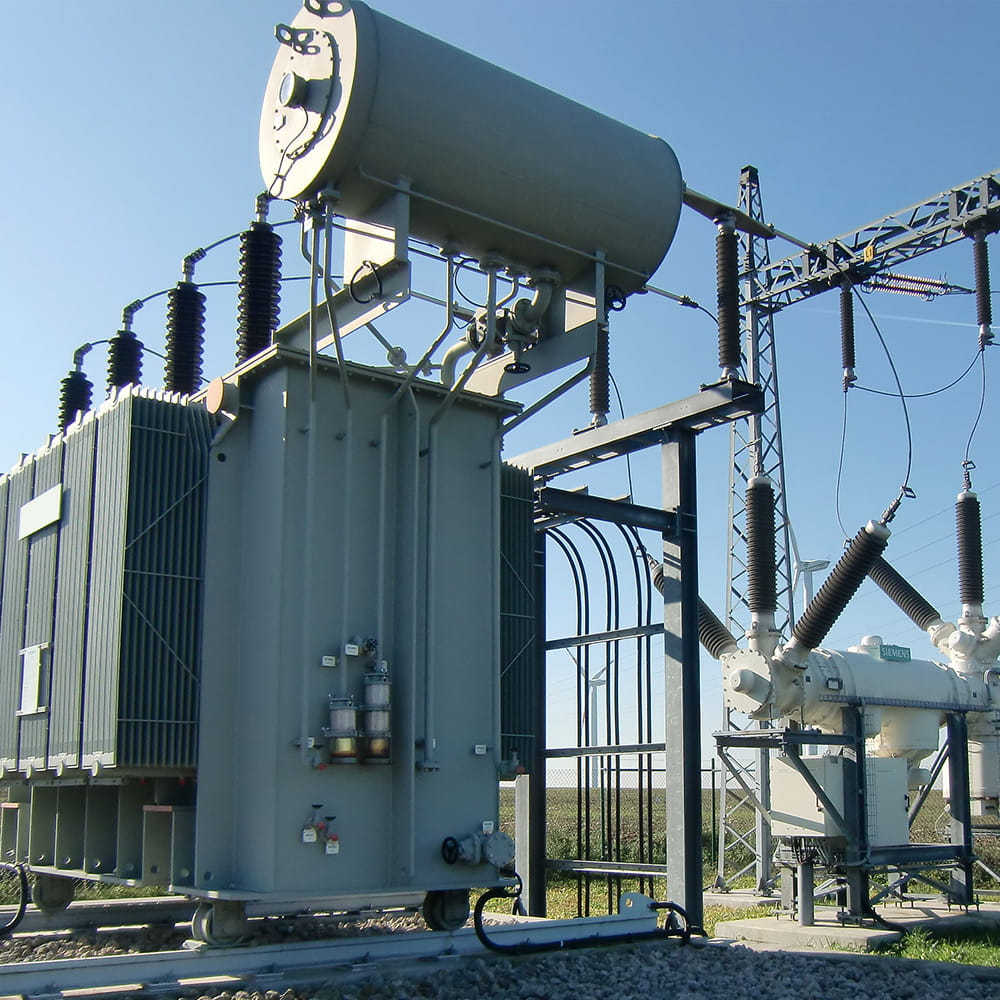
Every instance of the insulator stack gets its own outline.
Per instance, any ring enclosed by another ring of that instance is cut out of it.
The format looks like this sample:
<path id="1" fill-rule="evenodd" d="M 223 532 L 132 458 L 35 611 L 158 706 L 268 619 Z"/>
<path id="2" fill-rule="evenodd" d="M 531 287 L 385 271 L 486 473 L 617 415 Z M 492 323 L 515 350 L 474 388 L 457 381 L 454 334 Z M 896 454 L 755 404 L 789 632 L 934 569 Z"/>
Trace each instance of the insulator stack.
<path id="1" fill-rule="evenodd" d="M 856 365 L 853 291 L 850 283 L 846 282 L 840 287 L 841 332 L 843 383 L 845 392 L 852 381 L 856 381 L 855 369 Z"/>
<path id="2" fill-rule="evenodd" d="M 977 310 L 977 320 L 979 327 L 979 347 L 981 351 L 994 340 L 991 329 L 992 315 L 988 252 L 985 233 L 977 230 L 973 238 L 974 269 Z"/>
<path id="3" fill-rule="evenodd" d="M 868 572 L 869 576 L 911 620 L 920 628 L 925 631 L 941 621 L 940 613 L 895 570 L 883 557 L 879 555 Z"/>
<path id="4" fill-rule="evenodd" d="M 719 224 L 716 240 L 717 275 L 717 299 L 719 364 L 725 377 L 738 372 L 741 357 L 740 344 L 738 238 L 733 226 L 726 224 Z"/>
<path id="5" fill-rule="evenodd" d="M 870 522 L 854 538 L 823 585 L 794 626 L 793 635 L 799 646 L 809 650 L 814 649 L 822 642 L 869 572 L 876 559 L 882 554 L 888 542 L 889 530 L 882 525 Z"/>
<path id="6" fill-rule="evenodd" d="M 606 418 L 610 408 L 610 385 L 609 330 L 606 323 L 597 323 L 597 346 L 590 378 L 590 411 L 594 418 L 594 425 L 601 426 L 606 423 Z"/>
<path id="7" fill-rule="evenodd" d="M 92 401 L 92 383 L 81 370 L 76 369 L 70 371 L 61 383 L 59 418 L 59 426 L 61 430 L 67 429 L 79 412 L 85 412 L 90 409 Z"/>
<path id="8" fill-rule="evenodd" d="M 752 613 L 773 613 L 777 607 L 776 584 L 775 501 L 772 483 L 765 477 L 756 477 L 747 485 L 745 503 L 746 510 L 747 576 L 747 604 Z"/>
<path id="9" fill-rule="evenodd" d="M 240 261 L 237 342 L 237 364 L 241 363 L 268 347 L 278 323 L 280 298 L 281 258 L 281 238 L 271 225 L 266 222 L 258 221 L 240 235 Z"/>
<path id="10" fill-rule="evenodd" d="M 726 653 L 734 651 L 738 648 L 738 643 L 731 633 L 705 602 L 699 597 L 698 606 L 698 631 L 700 643 L 713 658 L 719 659 Z M 664 588 L 662 563 L 647 555 L 647 560 L 651 569 L 651 583 L 662 595 Z"/>
<path id="11" fill-rule="evenodd" d="M 205 309 L 205 297 L 192 282 L 182 281 L 168 292 L 165 379 L 167 391 L 191 394 L 200 388 Z"/>
<path id="12" fill-rule="evenodd" d="M 956 506 L 956 524 L 957 528 L 960 599 L 963 605 L 982 605 L 984 597 L 981 524 L 981 509 L 977 494 L 968 491 L 964 491 L 958 495 Z"/>
<path id="13" fill-rule="evenodd" d="M 141 380 L 143 345 L 131 330 L 122 329 L 109 341 L 108 360 L 108 386 L 109 390 L 132 384 L 139 384 Z"/>
<path id="14" fill-rule="evenodd" d="M 735 651 L 738 647 L 736 640 L 731 633 L 704 601 L 699 598 L 698 609 L 698 623 L 699 641 L 709 654 L 716 659 L 720 659 L 725 653 Z"/>

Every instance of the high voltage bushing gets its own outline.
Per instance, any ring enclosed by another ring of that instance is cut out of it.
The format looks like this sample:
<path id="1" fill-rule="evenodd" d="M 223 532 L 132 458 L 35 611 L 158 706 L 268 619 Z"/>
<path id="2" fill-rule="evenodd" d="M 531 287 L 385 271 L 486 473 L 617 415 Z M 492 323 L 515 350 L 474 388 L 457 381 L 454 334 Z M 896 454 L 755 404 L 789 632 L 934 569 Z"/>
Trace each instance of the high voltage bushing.
<path id="1" fill-rule="evenodd" d="M 167 391 L 192 394 L 200 387 L 205 311 L 205 298 L 196 285 L 188 281 L 181 281 L 168 292 L 165 378 Z"/>
<path id="2" fill-rule="evenodd" d="M 982 605 L 984 597 L 981 522 L 981 509 L 977 495 L 969 491 L 964 491 L 958 495 L 956 505 L 956 525 L 957 529 L 960 599 L 963 605 Z"/>
<path id="3" fill-rule="evenodd" d="M 755 477 L 748 483 L 745 500 L 746 516 L 747 572 L 747 603 L 751 612 L 764 613 L 773 613 L 777 607 L 776 583 L 775 500 L 772 483 L 765 477 Z"/>
<path id="4" fill-rule="evenodd" d="M 699 641 L 709 654 L 715 659 L 720 659 L 726 653 L 735 651 L 738 647 L 737 641 L 721 621 L 703 600 L 699 598 L 698 607 L 698 625 Z"/>
<path id="5" fill-rule="evenodd" d="M 933 625 L 941 621 L 940 613 L 880 555 L 868 571 L 868 575 L 913 622 L 920 628 L 925 631 Z"/>
<path id="6" fill-rule="evenodd" d="M 979 349 L 982 350 L 994 341 L 991 329 L 992 316 L 988 253 L 988 249 L 985 233 L 979 229 L 973 236 L 974 273 L 977 309 L 977 322 L 979 326 Z"/>
<path id="7" fill-rule="evenodd" d="M 735 651 L 738 647 L 738 643 L 731 633 L 705 602 L 699 597 L 698 602 L 698 633 L 700 643 L 713 658 L 719 659 L 726 653 Z M 647 561 L 651 569 L 651 583 L 662 595 L 664 591 L 664 581 L 663 564 L 647 554 Z"/>
<path id="8" fill-rule="evenodd" d="M 599 426 L 604 424 L 610 408 L 610 364 L 609 329 L 606 323 L 597 323 L 597 344 L 590 379 L 590 411 L 594 418 L 595 425 Z"/>
<path id="9" fill-rule="evenodd" d="M 92 401 L 92 384 L 82 370 L 75 369 L 70 371 L 61 383 L 59 418 L 59 426 L 61 430 L 66 430 L 75 418 L 78 412 L 86 412 L 90 409 Z"/>
<path id="10" fill-rule="evenodd" d="M 245 231 L 240 234 L 240 257 L 237 344 L 237 364 L 241 363 L 270 346 L 272 336 L 278 324 L 280 297 L 281 259 L 281 237 L 268 222 L 256 221 Z"/>
<path id="11" fill-rule="evenodd" d="M 125 329 L 118 331 L 109 343 L 108 356 L 108 386 L 109 390 L 131 384 L 139 384 L 141 380 L 143 345 L 131 330 Z"/>
<path id="12" fill-rule="evenodd" d="M 821 588 L 794 626 L 793 636 L 799 646 L 807 651 L 816 648 L 825 638 L 836 621 L 856 592 L 877 559 L 886 547 L 890 533 L 888 528 L 875 522 L 869 522 L 854 538 Z"/>
<path id="13" fill-rule="evenodd" d="M 738 264 L 738 237 L 731 223 L 724 221 L 719 223 L 716 239 L 718 342 L 719 352 L 719 364 L 725 377 L 738 371 L 740 363 L 739 271 Z"/>
<path id="14" fill-rule="evenodd" d="M 850 383 L 856 381 L 855 369 L 856 365 L 854 316 L 853 301 L 853 290 L 850 282 L 845 281 L 840 287 L 841 332 L 842 361 L 844 390 L 846 391 Z"/>

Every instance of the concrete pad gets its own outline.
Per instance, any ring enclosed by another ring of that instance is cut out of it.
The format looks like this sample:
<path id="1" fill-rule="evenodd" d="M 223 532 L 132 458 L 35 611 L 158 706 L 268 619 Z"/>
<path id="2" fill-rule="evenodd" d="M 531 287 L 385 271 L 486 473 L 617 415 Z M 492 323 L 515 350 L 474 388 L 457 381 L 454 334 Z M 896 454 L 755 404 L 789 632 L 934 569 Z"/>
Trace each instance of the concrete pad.
<path id="1" fill-rule="evenodd" d="M 740 940 L 782 949 L 803 949 L 868 951 L 899 940 L 903 933 L 868 922 L 863 926 L 843 924 L 837 918 L 837 910 L 832 907 L 816 907 L 815 925 L 807 927 L 799 926 L 794 920 L 783 915 L 717 923 L 715 931 L 716 938 Z M 911 904 L 885 904 L 876 908 L 882 918 L 907 929 L 925 927 L 937 931 L 1000 926 L 1000 905 L 991 903 L 971 908 L 968 912 L 959 908 L 927 903 Z"/>

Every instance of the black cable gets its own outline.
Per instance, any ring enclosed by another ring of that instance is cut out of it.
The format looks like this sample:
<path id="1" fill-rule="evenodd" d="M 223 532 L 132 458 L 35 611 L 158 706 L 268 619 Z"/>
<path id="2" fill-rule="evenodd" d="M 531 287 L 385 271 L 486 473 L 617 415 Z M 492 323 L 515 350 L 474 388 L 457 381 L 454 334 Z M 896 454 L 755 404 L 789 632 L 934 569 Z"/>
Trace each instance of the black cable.
<path id="1" fill-rule="evenodd" d="M 634 495 L 632 475 L 630 459 L 630 455 L 627 451 L 625 456 L 627 472 L 628 490 L 628 498 L 630 503 L 634 503 Z M 615 393 L 623 421 L 625 416 L 622 398 L 616 380 L 609 370 L 608 376 Z"/>
<path id="2" fill-rule="evenodd" d="M 835 512 L 838 524 L 844 538 L 848 538 L 848 533 L 842 518 L 840 505 L 841 497 L 841 491 L 846 445 L 848 414 L 848 393 L 843 393 L 843 412 L 842 431 L 838 462 L 835 492 Z"/>
<path id="3" fill-rule="evenodd" d="M 977 414 L 971 431 L 968 440 L 965 452 L 963 465 L 968 466 L 969 460 L 969 456 L 972 445 L 973 439 L 981 419 L 984 410 L 986 395 L 986 382 L 985 353 L 980 350 L 981 368 L 982 373 L 980 403 Z"/>
<path id="4" fill-rule="evenodd" d="M 17 877 L 18 901 L 12 913 L 7 917 L 6 921 L 0 928 L 0 934 L 12 933 L 20 923 L 24 917 L 30 894 L 26 870 L 24 865 L 2 862 L 0 866 L 0 875 L 13 874 Z"/>
<path id="5" fill-rule="evenodd" d="M 975 365 L 981 352 L 977 350 L 976 355 L 961 375 L 946 385 L 934 390 L 925 392 L 904 394 L 904 398 L 910 399 L 930 397 L 945 392 L 959 383 L 966 377 Z M 855 383 L 852 388 L 878 395 L 887 396 L 895 398 L 899 398 L 899 393 L 875 389 L 859 385 Z"/>
<path id="6" fill-rule="evenodd" d="M 906 404 L 906 396 L 903 392 L 899 375 L 883 335 L 863 296 L 856 293 L 858 300 L 862 305 L 874 329 L 885 354 L 894 379 L 896 383 L 905 423 L 907 443 L 907 454 L 906 469 L 901 489 L 900 497 L 907 495 L 910 489 L 909 482 L 912 467 L 913 453 L 912 432 L 908 408 Z"/>
<path id="7" fill-rule="evenodd" d="M 510 945 L 500 943 L 490 938 L 485 929 L 483 915 L 486 904 L 493 899 L 511 900 L 515 906 L 523 887 L 520 877 L 514 872 L 504 870 L 500 874 L 516 878 L 518 883 L 516 891 L 512 892 L 506 887 L 488 889 L 476 902 L 473 914 L 474 928 L 478 939 L 487 949 L 501 954 L 518 955 L 537 954 L 546 952 L 625 943 L 656 938 L 679 937 L 682 945 L 688 944 L 692 935 L 708 936 L 703 927 L 692 925 L 685 909 L 672 902 L 653 902 L 650 908 L 654 910 L 665 910 L 681 919 L 682 925 L 670 919 L 667 926 L 651 931 L 603 936 L 596 935 L 587 937 L 571 938 L 549 943 L 526 942 Z"/>

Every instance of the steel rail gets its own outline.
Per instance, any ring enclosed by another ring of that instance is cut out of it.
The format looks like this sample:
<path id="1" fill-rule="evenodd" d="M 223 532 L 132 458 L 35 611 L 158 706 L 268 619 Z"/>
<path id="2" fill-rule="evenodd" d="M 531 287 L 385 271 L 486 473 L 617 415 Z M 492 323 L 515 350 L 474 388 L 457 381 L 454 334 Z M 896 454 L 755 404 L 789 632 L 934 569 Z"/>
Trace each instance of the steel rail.
<path id="1" fill-rule="evenodd" d="M 259 990 L 289 978 L 319 982 L 376 967 L 385 972 L 389 963 L 442 960 L 488 954 L 472 927 L 465 927 L 453 932 L 402 932 L 325 940 L 241 947 L 207 948 L 0 965 L 0 996 L 18 996 L 31 1000 L 63 996 L 69 990 L 76 999 L 107 996 L 109 991 L 130 987 L 148 995 L 182 993 L 210 982 L 251 980 Z M 502 922 L 490 925 L 490 937 L 504 944 L 550 944 L 557 949 L 563 941 L 648 933 L 656 929 L 657 915 L 645 897 L 627 893 L 621 914 L 583 919 L 549 920 L 499 918 Z M 435 971 L 429 963 L 426 972 Z"/>

